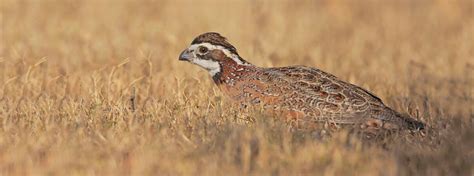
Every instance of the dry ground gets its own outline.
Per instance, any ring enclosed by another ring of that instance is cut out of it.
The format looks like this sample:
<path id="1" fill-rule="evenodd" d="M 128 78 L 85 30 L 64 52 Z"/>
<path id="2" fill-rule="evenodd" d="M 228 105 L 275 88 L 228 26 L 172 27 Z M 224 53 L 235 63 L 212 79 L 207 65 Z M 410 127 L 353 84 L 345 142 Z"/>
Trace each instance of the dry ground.
<path id="1" fill-rule="evenodd" d="M 474 1 L 417 0 L 307 1 L 234 1 L 204 0 L 199 1 L 67 0 L 0 0 L 1 23 L 0 62 L 0 175 L 236 175 L 243 174 L 268 175 L 472 175 L 474 152 L 473 72 L 474 68 Z M 319 138 L 312 132 L 289 131 L 286 125 L 261 113 L 253 112 L 249 118 L 244 118 L 218 91 L 205 71 L 188 63 L 178 62 L 177 56 L 195 36 L 206 31 L 217 31 L 228 37 L 245 59 L 259 66 L 307 65 L 320 68 L 348 81 L 362 86 L 376 93 L 391 107 L 420 119 L 430 126 L 426 136 L 399 134 L 375 141 L 365 140 L 342 131 L 333 133 L 331 137 Z M 135 97 L 134 112 L 130 100 L 134 93 Z"/>

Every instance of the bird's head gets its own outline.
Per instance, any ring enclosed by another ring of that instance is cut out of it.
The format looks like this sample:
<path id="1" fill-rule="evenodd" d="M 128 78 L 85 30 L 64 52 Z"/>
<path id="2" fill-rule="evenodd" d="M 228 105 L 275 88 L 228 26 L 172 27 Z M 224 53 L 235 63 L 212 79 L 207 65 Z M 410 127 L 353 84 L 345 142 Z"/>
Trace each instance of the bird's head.
<path id="1" fill-rule="evenodd" d="M 209 71 L 212 77 L 213 76 L 221 72 L 224 66 L 229 65 L 235 65 L 250 66 L 251 64 L 247 62 L 239 56 L 235 47 L 227 42 L 226 38 L 222 36 L 218 33 L 212 32 L 208 32 L 198 36 L 192 41 L 190 46 L 180 53 L 179 61 L 187 61 L 197 65 Z"/>

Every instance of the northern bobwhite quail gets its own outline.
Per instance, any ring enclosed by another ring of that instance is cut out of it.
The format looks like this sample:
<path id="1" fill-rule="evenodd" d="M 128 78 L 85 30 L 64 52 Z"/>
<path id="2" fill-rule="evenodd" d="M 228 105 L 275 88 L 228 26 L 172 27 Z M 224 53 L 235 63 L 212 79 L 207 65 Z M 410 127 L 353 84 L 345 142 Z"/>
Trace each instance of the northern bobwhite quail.
<path id="1" fill-rule="evenodd" d="M 311 123 L 345 125 L 343 124 L 359 125 L 367 129 L 381 129 L 396 130 L 403 129 L 418 130 L 424 128 L 424 124 L 401 114 L 384 105 L 382 100 L 369 91 L 357 86 L 340 80 L 336 77 L 319 69 L 303 66 L 294 66 L 271 68 L 262 68 L 251 64 L 239 56 L 235 47 L 228 42 L 226 38 L 215 32 L 208 32 L 200 35 L 193 40 L 190 46 L 180 54 L 179 60 L 191 62 L 207 70 L 215 83 L 223 92 L 234 100 L 245 105 L 260 105 L 273 112 L 283 113 L 285 117 L 302 123 L 297 124 L 307 124 Z"/>

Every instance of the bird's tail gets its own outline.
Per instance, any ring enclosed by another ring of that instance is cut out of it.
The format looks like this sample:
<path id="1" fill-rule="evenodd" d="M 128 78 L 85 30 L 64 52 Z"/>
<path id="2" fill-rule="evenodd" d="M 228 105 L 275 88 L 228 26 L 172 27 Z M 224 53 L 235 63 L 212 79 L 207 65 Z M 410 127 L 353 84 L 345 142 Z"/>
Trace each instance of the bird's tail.
<path id="1" fill-rule="evenodd" d="M 413 130 L 417 131 L 425 129 L 425 125 L 426 126 L 424 123 L 417 120 L 407 115 L 401 115 L 400 113 L 400 117 L 406 125 L 409 130 Z"/>

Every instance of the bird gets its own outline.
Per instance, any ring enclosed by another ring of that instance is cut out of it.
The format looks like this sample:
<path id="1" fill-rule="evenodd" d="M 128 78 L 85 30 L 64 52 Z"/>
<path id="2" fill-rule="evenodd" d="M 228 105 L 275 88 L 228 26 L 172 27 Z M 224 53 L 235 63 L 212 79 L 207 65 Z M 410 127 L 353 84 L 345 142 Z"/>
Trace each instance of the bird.
<path id="1" fill-rule="evenodd" d="M 276 113 L 299 128 L 317 127 L 330 125 L 339 127 L 341 126 L 350 125 L 373 131 L 416 130 L 421 130 L 425 128 L 425 124 L 409 116 L 398 112 L 385 105 L 382 100 L 373 93 L 356 85 L 341 80 L 331 74 L 316 68 L 304 66 L 271 67 L 267 68 L 254 65 L 244 59 L 238 54 L 237 50 L 227 39 L 217 32 L 208 32 L 197 36 L 186 49 L 179 54 L 179 61 L 186 61 L 199 66 L 207 70 L 215 84 L 219 87 L 220 91 L 234 102 L 239 103 L 245 107 L 252 106 L 259 106 L 264 108 L 266 112 Z"/>

